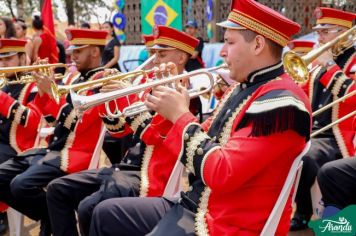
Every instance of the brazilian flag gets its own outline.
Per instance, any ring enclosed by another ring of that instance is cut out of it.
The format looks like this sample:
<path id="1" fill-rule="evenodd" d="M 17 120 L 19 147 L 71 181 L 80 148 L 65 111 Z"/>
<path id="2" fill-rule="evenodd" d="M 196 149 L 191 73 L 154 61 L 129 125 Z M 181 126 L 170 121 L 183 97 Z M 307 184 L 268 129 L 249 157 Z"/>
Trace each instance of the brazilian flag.
<path id="1" fill-rule="evenodd" d="M 172 27 L 182 31 L 182 8 L 180 0 L 141 0 L 141 10 L 142 32 L 144 34 L 152 34 L 152 28 L 156 25 L 163 25 Z"/>

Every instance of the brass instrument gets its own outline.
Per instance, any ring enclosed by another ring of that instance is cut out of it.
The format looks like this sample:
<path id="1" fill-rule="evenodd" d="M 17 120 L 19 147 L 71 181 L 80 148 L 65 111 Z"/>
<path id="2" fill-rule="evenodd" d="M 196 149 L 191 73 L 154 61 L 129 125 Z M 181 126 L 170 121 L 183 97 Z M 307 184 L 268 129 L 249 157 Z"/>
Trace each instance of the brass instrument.
<path id="1" fill-rule="evenodd" d="M 169 85 L 176 82 L 180 81 L 183 79 L 188 78 L 192 76 L 202 75 L 206 75 L 209 79 L 210 86 L 204 90 L 196 89 L 192 89 L 188 90 L 190 98 L 194 98 L 200 95 L 204 94 L 208 92 L 213 88 L 214 84 L 214 79 L 211 73 L 212 72 L 222 68 L 227 68 L 226 64 L 223 65 L 206 69 L 201 69 L 189 72 L 190 73 L 183 74 L 161 79 L 131 87 L 119 90 L 106 93 L 102 93 L 96 94 L 89 96 L 85 96 L 79 95 L 71 91 L 71 98 L 73 106 L 76 110 L 79 117 L 88 109 L 107 102 L 123 97 L 130 95 L 139 93 L 160 85 Z M 121 113 L 113 114 L 108 114 L 114 118 L 120 116 L 129 117 L 143 112 L 149 109 L 141 102 L 128 107 Z"/>
<path id="2" fill-rule="evenodd" d="M 327 50 L 332 49 L 335 54 L 339 53 L 348 43 L 346 42 L 352 41 L 352 42 L 356 40 L 356 25 L 350 29 L 346 31 L 331 41 L 325 44 L 318 48 L 311 51 L 307 54 L 303 56 L 299 56 L 296 52 L 290 51 L 284 54 L 283 59 L 283 63 L 286 71 L 297 83 L 302 83 L 308 80 L 310 72 L 307 67 L 313 61 Z"/>
<path id="3" fill-rule="evenodd" d="M 101 79 L 94 80 L 81 83 L 72 85 L 67 85 L 57 86 L 56 84 L 52 84 L 51 88 L 51 92 L 53 97 L 57 102 L 58 103 L 61 96 L 65 95 L 70 93 L 70 91 L 75 91 L 80 93 L 86 91 L 101 87 L 106 83 L 112 80 L 126 80 L 133 79 L 140 75 L 145 76 L 151 72 L 151 70 L 147 70 L 147 71 L 139 69 L 136 70 L 131 72 L 125 73 L 120 73 L 101 78 Z M 155 57 L 156 56 L 152 56 L 144 62 L 140 67 L 141 68 L 152 62 Z"/>
<path id="4" fill-rule="evenodd" d="M 101 79 L 94 80 L 76 84 L 70 85 L 61 85 L 57 86 L 56 84 L 51 84 L 51 90 L 53 98 L 58 102 L 60 97 L 64 95 L 68 94 L 72 91 L 75 92 L 79 92 L 79 93 L 101 87 L 106 83 L 113 80 L 125 80 L 132 79 L 140 75 L 145 75 L 151 72 L 149 71 L 140 70 L 138 71 L 134 71 L 126 73 L 120 73 L 101 78 Z"/>
<path id="5" fill-rule="evenodd" d="M 322 128 L 312 133 L 310 137 L 312 138 L 325 131 L 326 130 L 327 130 L 347 119 L 351 118 L 351 117 L 356 115 L 356 110 L 352 112 L 351 112 L 337 120 Z"/>
<path id="6" fill-rule="evenodd" d="M 0 89 L 7 85 L 22 84 L 24 84 L 36 82 L 36 78 L 34 76 L 30 75 L 23 75 L 19 77 L 18 78 L 17 73 L 24 72 L 28 72 L 38 70 L 44 73 L 49 74 L 50 69 L 56 67 L 68 67 L 64 64 L 60 63 L 55 63 L 57 64 L 50 64 L 36 65 L 28 66 L 10 67 L 0 68 Z M 17 78 L 16 80 L 11 81 L 6 78 L 6 73 L 15 73 L 15 74 Z M 54 74 L 55 80 L 63 79 L 66 75 L 58 74 Z"/>
<path id="7" fill-rule="evenodd" d="M 338 103 L 342 102 L 346 99 L 355 95 L 356 95 L 356 90 L 353 91 L 343 96 L 321 108 L 316 111 L 312 113 L 313 118 L 314 117 L 318 115 L 326 110 L 330 108 L 334 105 Z"/>

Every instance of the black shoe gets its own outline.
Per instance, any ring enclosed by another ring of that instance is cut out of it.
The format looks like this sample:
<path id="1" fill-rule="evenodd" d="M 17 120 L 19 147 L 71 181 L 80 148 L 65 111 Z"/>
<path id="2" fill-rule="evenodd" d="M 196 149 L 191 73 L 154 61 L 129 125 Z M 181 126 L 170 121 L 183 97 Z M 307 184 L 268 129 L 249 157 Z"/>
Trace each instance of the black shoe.
<path id="1" fill-rule="evenodd" d="M 306 215 L 295 213 L 292 219 L 291 218 L 290 227 L 290 231 L 298 231 L 303 230 L 308 228 L 308 224 L 310 217 L 307 217 Z"/>

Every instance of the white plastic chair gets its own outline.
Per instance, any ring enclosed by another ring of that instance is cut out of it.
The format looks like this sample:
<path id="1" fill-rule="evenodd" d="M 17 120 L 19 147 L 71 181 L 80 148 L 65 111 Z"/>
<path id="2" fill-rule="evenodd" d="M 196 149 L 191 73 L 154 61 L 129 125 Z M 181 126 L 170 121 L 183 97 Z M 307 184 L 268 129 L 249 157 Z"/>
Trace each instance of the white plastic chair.
<path id="1" fill-rule="evenodd" d="M 275 235 L 275 232 L 279 224 L 280 219 L 291 191 L 294 181 L 295 183 L 295 188 L 293 196 L 293 200 L 298 186 L 302 165 L 303 163 L 301 159 L 307 153 L 310 148 L 311 143 L 309 141 L 303 150 L 297 157 L 294 161 L 291 167 L 285 182 L 275 205 L 260 235 L 263 236 L 268 236 Z"/>
<path id="2" fill-rule="evenodd" d="M 171 198 L 172 197 L 179 197 L 180 195 L 180 193 L 183 189 L 183 183 L 182 179 L 183 173 L 185 169 L 184 165 L 183 165 L 179 159 L 178 159 L 172 171 L 169 179 L 166 185 L 163 195 L 163 197 Z"/>
<path id="3" fill-rule="evenodd" d="M 322 196 L 320 188 L 316 179 L 315 182 L 311 188 L 310 193 L 311 193 L 311 197 L 313 210 L 313 219 L 318 219 L 322 218 L 322 215 L 324 210 L 324 206 L 322 202 Z"/>

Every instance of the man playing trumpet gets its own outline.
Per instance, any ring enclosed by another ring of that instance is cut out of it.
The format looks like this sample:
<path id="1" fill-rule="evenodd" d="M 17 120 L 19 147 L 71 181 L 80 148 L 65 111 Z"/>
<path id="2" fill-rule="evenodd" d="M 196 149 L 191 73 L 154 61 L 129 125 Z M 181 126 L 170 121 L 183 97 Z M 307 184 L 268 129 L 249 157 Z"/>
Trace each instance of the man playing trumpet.
<path id="1" fill-rule="evenodd" d="M 16 156 L 20 153 L 28 149 L 33 147 L 37 135 L 37 131 L 41 117 L 41 113 L 33 103 L 33 100 L 36 94 L 35 83 L 5 85 L 4 81 L 15 81 L 23 74 L 8 73 L 0 75 L 0 79 L 2 79 L 4 84 L 0 91 L 0 164 Z M 0 68 L 17 67 L 26 66 L 27 56 L 25 46 L 27 41 L 12 39 L 0 39 Z M 1 192 L 6 191 L 6 187 L 1 186 Z M 5 169 L 0 172 L 0 176 L 4 172 L 11 171 Z M 6 216 L 7 215 L 1 213 L 0 220 Z M 0 201 L 5 199 L 0 197 Z"/>
<path id="2" fill-rule="evenodd" d="M 225 93 L 213 115 L 201 125 L 189 111 L 189 99 L 186 89 L 181 86 L 175 89 L 159 85 L 147 99 L 146 105 L 174 124 L 163 143 L 174 152 L 189 172 L 189 191 L 182 193 L 180 200 L 163 198 L 124 198 L 107 200 L 99 204 L 94 211 L 91 227 L 91 235 L 250 235 L 259 235 L 275 203 L 284 183 L 291 164 L 304 148 L 309 138 L 311 122 L 309 101 L 301 89 L 285 74 L 281 60 L 282 49 L 294 34 L 300 30 L 299 25 L 265 6 L 253 0 L 233 1 L 231 11 L 227 20 L 219 25 L 226 28 L 224 45 L 221 52 L 230 70 L 230 78 L 237 82 Z M 289 205 L 283 213 L 280 224 L 275 235 L 287 235 L 291 209 Z M 168 73 L 175 74 L 177 69 L 172 63 L 160 66 Z"/>
<path id="3" fill-rule="evenodd" d="M 291 221 L 291 231 L 301 230 L 307 228 L 307 224 L 313 212 L 311 198 L 310 190 L 316 179 L 317 173 L 321 166 L 330 161 L 353 156 L 355 149 L 352 143 L 354 132 L 352 129 L 352 124 L 353 118 L 351 117 L 330 129 L 325 131 L 312 139 L 311 149 L 303 159 L 303 167 L 296 197 L 297 208 L 294 216 Z M 336 45 L 330 50 L 326 51 L 311 64 L 320 66 L 312 72 L 310 78 L 303 86 L 311 101 L 313 111 L 320 109 L 335 100 L 355 90 L 356 85 L 353 77 L 356 63 L 356 52 L 354 46 L 354 40 L 347 39 Z M 353 26 L 353 22 L 356 18 L 356 14 L 329 8 L 316 8 L 315 15 L 317 19 L 317 24 L 314 29 L 318 35 L 318 40 L 320 44 L 325 44 L 334 39 Z M 343 116 L 348 114 L 356 109 L 356 96 L 353 96 L 335 105 L 330 109 L 321 113 L 322 114 L 313 117 L 313 131 L 318 130 Z"/>
<path id="4" fill-rule="evenodd" d="M 41 235 L 51 235 L 51 230 L 47 208 L 46 197 L 46 193 L 43 188 L 52 180 L 67 174 L 83 170 L 88 168 L 94 149 L 98 140 L 102 125 L 102 121 L 97 108 L 91 109 L 84 113 L 81 121 L 77 118 L 71 102 L 70 96 L 64 96 L 60 98 L 59 104 L 53 99 L 51 91 L 52 78 L 38 72 L 37 77 L 38 94 L 35 99 L 35 104 L 44 116 L 47 122 L 53 124 L 55 128 L 53 136 L 50 139 L 47 149 L 38 149 L 30 150 L 4 163 L 0 167 L 0 199 L 5 201 L 9 205 L 29 217 L 35 220 L 41 220 Z M 69 40 L 71 45 L 72 58 L 82 75 L 79 79 L 74 81 L 69 79 L 68 82 L 73 84 L 100 78 L 102 76 L 101 59 L 102 50 L 106 42 L 105 38 L 107 33 L 103 31 L 71 29 L 66 31 Z"/>
<path id="5" fill-rule="evenodd" d="M 163 143 L 164 139 L 173 124 L 158 115 L 153 115 L 149 112 L 145 112 L 136 116 L 104 119 L 104 123 L 111 134 L 116 137 L 122 137 L 130 133 L 134 134 L 129 150 L 120 164 L 107 168 L 85 171 L 66 176 L 52 181 L 48 187 L 47 198 L 51 220 L 55 235 L 78 235 L 74 210 L 78 210 L 78 216 L 81 235 L 89 235 L 90 224 L 93 208 L 102 200 L 117 197 L 134 197 L 138 196 L 145 197 L 162 196 L 166 185 L 178 156 L 171 152 Z M 155 75 L 159 78 L 169 77 L 166 70 L 161 64 L 171 62 L 176 63 L 178 73 L 182 75 L 186 63 L 198 44 L 198 40 L 172 28 L 159 25 L 155 30 L 155 39 L 150 51 L 156 55 L 153 61 L 155 68 Z M 131 86 L 130 82 L 110 81 L 100 91 L 105 92 L 121 89 L 127 86 Z M 146 99 L 145 95 L 141 98 L 135 95 L 128 98 L 131 104 Z M 110 101 L 109 106 L 111 110 L 115 109 L 115 101 Z M 102 115 L 106 113 L 105 106 L 101 104 L 100 109 Z M 121 101 L 116 101 L 117 105 Z"/>

